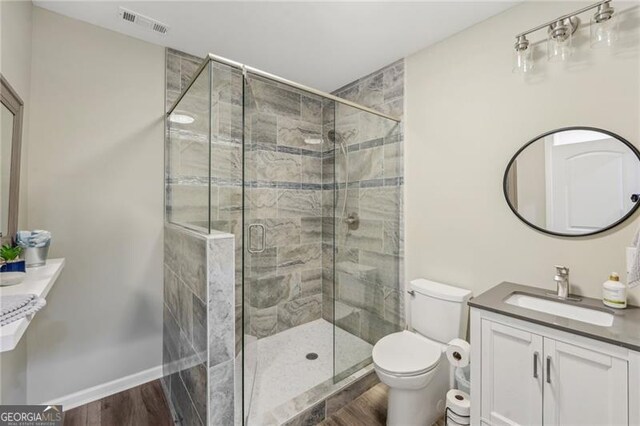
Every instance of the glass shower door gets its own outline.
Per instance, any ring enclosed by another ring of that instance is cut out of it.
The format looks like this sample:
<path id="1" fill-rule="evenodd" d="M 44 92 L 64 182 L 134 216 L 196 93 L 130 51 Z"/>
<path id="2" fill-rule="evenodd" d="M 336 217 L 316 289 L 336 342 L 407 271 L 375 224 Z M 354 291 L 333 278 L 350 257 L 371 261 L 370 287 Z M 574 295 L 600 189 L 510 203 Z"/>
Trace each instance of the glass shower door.
<path id="1" fill-rule="evenodd" d="M 335 295 L 334 305 L 335 329 L 334 337 L 335 381 L 340 380 L 370 363 L 372 347 L 378 340 L 386 335 L 400 330 L 403 325 L 401 272 L 402 258 L 400 237 L 402 202 L 402 169 L 399 137 L 400 125 L 394 121 L 348 105 L 337 103 L 335 109 L 335 177 L 336 185 L 334 213 L 335 219 L 335 273 L 334 277 Z"/>

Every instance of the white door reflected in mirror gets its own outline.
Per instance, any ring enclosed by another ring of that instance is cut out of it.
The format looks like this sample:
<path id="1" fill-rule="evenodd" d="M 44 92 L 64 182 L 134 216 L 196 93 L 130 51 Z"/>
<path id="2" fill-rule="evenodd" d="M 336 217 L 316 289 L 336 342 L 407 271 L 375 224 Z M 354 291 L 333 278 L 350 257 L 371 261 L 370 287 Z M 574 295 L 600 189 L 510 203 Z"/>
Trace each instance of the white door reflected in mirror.
<path id="1" fill-rule="evenodd" d="M 505 195 L 511 208 L 526 223 L 542 231 L 558 235 L 574 236 L 595 234 L 611 227 L 630 215 L 637 207 L 633 194 L 640 194 L 640 155 L 627 141 L 609 132 L 587 128 L 571 128 L 547 133 L 528 143 L 510 162 L 505 175 L 504 185 Z"/>
<path id="2" fill-rule="evenodd" d="M 7 235 L 8 231 L 9 201 L 9 196 L 11 169 L 11 156 L 14 115 L 2 104 L 0 104 L 0 176 L 1 180 L 0 185 L 0 236 Z"/>

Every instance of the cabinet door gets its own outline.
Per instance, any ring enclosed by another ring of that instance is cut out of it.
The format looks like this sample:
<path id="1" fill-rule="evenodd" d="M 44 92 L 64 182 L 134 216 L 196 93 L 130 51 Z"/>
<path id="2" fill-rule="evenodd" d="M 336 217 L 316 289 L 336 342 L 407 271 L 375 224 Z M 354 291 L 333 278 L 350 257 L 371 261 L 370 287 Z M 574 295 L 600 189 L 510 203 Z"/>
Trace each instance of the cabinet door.
<path id="1" fill-rule="evenodd" d="M 481 420 L 494 426 L 505 425 L 542 425 L 542 376 L 543 338 L 539 335 L 482 319 L 481 368 Z"/>
<path id="2" fill-rule="evenodd" d="M 609 426 L 628 425 L 628 362 L 597 351 L 550 339 L 544 338 L 545 356 L 544 421 L 545 426 L 559 425 L 566 426 L 578 425 Z"/>

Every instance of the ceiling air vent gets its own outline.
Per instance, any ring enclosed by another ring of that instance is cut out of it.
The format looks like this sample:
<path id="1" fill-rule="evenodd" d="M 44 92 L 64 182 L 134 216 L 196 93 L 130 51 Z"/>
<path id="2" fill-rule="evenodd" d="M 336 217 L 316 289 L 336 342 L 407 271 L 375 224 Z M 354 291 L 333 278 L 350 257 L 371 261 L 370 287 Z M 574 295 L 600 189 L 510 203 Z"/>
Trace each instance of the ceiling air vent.
<path id="1" fill-rule="evenodd" d="M 168 34 L 169 27 L 166 25 L 156 20 L 127 9 L 120 7 L 119 10 L 119 15 L 121 19 L 127 22 L 132 23 L 151 31 L 164 35 Z"/>

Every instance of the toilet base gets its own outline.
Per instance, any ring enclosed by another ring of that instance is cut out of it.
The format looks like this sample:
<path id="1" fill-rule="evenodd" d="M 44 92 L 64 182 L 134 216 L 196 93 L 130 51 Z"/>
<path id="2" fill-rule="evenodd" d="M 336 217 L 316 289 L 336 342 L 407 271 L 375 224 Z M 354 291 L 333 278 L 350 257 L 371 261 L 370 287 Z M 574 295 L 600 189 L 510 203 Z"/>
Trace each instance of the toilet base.
<path id="1" fill-rule="evenodd" d="M 430 426 L 443 416 L 445 408 L 445 399 L 448 388 L 448 376 L 445 368 L 440 368 L 427 386 L 417 389 L 407 389 L 395 387 L 390 387 L 388 397 L 387 426 Z"/>

